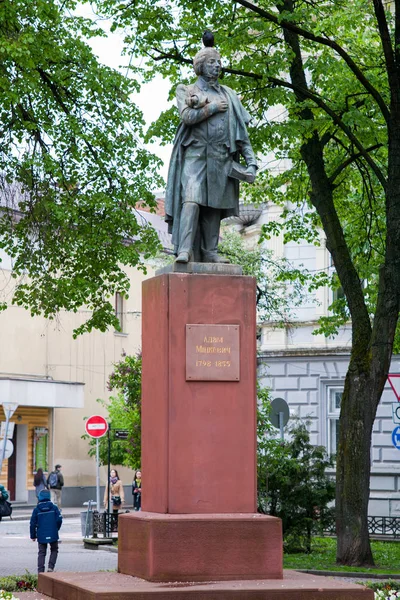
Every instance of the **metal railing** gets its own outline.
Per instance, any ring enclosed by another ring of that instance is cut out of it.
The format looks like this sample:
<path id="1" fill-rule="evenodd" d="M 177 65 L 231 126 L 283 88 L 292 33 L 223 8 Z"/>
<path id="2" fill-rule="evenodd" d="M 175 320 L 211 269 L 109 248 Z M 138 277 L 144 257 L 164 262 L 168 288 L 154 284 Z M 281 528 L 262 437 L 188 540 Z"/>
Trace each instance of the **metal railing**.
<path id="1" fill-rule="evenodd" d="M 118 533 L 118 514 L 104 512 L 100 513 L 96 511 L 93 511 L 93 536 L 96 537 L 100 534 L 104 537 L 111 537 L 112 533 Z"/>
<path id="2" fill-rule="evenodd" d="M 371 536 L 391 537 L 395 539 L 400 538 L 400 517 L 378 516 L 368 516 L 368 529 Z M 336 528 L 334 522 L 332 526 L 324 530 L 325 534 L 336 536 Z"/>
<path id="3" fill-rule="evenodd" d="M 369 516 L 368 519 L 368 527 L 370 535 L 383 536 L 390 536 L 396 538 L 400 538 L 400 517 L 390 517 L 386 516 L 382 517 Z"/>

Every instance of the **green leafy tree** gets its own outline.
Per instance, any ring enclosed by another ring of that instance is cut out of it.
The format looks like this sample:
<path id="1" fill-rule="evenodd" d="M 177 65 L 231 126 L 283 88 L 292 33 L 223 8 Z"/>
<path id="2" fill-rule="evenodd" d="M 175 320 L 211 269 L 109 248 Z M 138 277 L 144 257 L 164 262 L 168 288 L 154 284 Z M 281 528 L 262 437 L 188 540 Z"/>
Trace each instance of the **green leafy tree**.
<path id="1" fill-rule="evenodd" d="M 99 63 L 86 40 L 105 34 L 90 20 L 74 15 L 77 4 L 74 0 L 1 0 L 0 5 L 0 247 L 12 258 L 15 287 L 13 302 L 29 309 L 31 313 L 53 317 L 61 308 L 75 312 L 84 304 L 93 314 L 75 333 L 81 333 L 94 327 L 104 330 L 110 325 L 118 327 L 110 297 L 116 292 L 127 294 L 130 282 L 123 269 L 124 265 L 143 266 L 142 260 L 158 249 L 157 236 L 152 228 L 142 226 L 135 216 L 135 205 L 139 200 L 151 205 L 153 201 L 152 189 L 162 183 L 155 173 L 159 160 L 143 149 L 140 139 L 144 122 L 140 112 L 130 99 L 132 92 L 138 89 L 136 82 Z"/>
<path id="2" fill-rule="evenodd" d="M 287 428 L 287 441 L 274 438 L 269 434 L 259 437 L 258 456 L 258 502 L 260 511 L 281 518 L 283 529 L 285 550 L 289 552 L 294 551 L 302 551 L 311 552 L 312 536 L 333 525 L 333 513 L 329 505 L 335 499 L 335 481 L 325 472 L 334 465 L 333 458 L 328 456 L 325 447 L 311 445 L 306 424 L 299 422 Z M 261 410 L 265 423 L 265 411 Z"/>
<path id="3" fill-rule="evenodd" d="M 204 27 L 212 28 L 225 63 L 223 82 L 236 89 L 254 117 L 250 135 L 253 147 L 263 155 L 273 152 L 277 159 L 290 159 L 282 172 L 263 171 L 253 189 L 255 199 L 267 200 L 283 205 L 283 220 L 263 228 L 267 237 L 283 228 L 285 239 L 317 241 L 321 227 L 346 299 L 334 305 L 332 318 L 320 324 L 329 335 L 350 318 L 352 323 L 352 351 L 341 404 L 340 435 L 337 459 L 337 559 L 339 563 L 354 565 L 373 564 L 368 532 L 368 511 L 371 437 L 373 424 L 390 365 L 400 309 L 400 184 L 400 0 L 354 0 L 350 3 L 339 0 L 260 0 L 255 4 L 247 0 L 202 1 L 174 0 L 170 2 L 97 0 L 98 8 L 114 19 L 114 27 L 125 28 L 127 47 L 133 56 L 148 57 L 142 68 L 147 81 L 157 74 L 170 78 L 172 84 L 193 79 L 191 65 Z M 171 142 L 179 116 L 171 108 L 151 130 L 150 134 Z"/>
<path id="4" fill-rule="evenodd" d="M 110 456 L 111 464 L 125 466 L 135 469 L 140 468 L 141 460 L 141 383 L 142 361 L 141 353 L 134 356 L 126 356 L 114 366 L 114 370 L 110 376 L 108 384 L 108 389 L 117 393 L 107 400 L 101 399 L 97 401 L 107 409 L 111 433 Z M 108 464 L 108 440 L 106 435 L 99 439 L 99 451 L 101 464 Z M 125 440 L 115 439 L 115 429 L 127 430 L 129 437 Z M 89 455 L 94 456 L 96 451 L 96 441 L 91 439 L 90 444 Z"/>

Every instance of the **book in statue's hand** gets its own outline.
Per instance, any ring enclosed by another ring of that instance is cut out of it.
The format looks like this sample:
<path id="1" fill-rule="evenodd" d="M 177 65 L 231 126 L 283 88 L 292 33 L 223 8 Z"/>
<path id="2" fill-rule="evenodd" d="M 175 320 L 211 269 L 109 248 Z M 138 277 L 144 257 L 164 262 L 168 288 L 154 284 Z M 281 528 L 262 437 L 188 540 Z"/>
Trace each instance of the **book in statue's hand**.
<path id="1" fill-rule="evenodd" d="M 229 177 L 233 178 L 250 183 L 253 183 L 255 178 L 254 174 L 248 170 L 248 168 L 233 160 L 232 164 L 231 169 L 229 173 Z"/>

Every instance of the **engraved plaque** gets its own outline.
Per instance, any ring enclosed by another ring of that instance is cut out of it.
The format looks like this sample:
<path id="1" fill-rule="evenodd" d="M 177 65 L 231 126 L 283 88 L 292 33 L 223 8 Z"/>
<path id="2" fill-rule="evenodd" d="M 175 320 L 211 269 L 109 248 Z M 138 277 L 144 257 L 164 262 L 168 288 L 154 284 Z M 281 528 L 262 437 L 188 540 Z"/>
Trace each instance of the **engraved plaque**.
<path id="1" fill-rule="evenodd" d="M 186 381 L 240 381 L 240 354 L 239 350 L 240 336 L 240 330 L 239 325 L 186 324 Z"/>

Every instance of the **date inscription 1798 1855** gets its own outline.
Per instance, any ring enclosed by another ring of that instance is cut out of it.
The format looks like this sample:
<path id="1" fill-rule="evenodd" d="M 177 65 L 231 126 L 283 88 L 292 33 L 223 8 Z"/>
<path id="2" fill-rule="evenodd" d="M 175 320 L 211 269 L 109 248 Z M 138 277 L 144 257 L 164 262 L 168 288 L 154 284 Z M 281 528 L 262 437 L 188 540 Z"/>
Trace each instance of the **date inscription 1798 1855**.
<path id="1" fill-rule="evenodd" d="M 186 380 L 201 381 L 240 381 L 240 354 L 239 350 L 240 334 L 239 325 L 186 324 Z"/>

